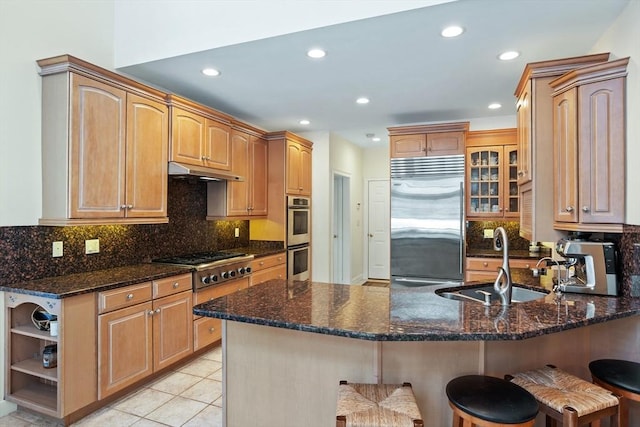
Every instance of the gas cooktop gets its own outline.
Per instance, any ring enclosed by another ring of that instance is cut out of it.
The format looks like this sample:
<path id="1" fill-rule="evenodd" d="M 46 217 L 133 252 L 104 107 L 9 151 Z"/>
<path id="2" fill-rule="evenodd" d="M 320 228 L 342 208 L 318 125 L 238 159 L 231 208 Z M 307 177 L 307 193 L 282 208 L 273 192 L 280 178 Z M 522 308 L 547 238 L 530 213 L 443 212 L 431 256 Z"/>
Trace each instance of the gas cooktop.
<path id="1" fill-rule="evenodd" d="M 174 264 L 194 266 L 211 263 L 213 262 L 246 256 L 246 253 L 228 252 L 198 252 L 200 253 L 187 254 L 164 258 L 154 259 L 153 262 L 170 264 Z"/>

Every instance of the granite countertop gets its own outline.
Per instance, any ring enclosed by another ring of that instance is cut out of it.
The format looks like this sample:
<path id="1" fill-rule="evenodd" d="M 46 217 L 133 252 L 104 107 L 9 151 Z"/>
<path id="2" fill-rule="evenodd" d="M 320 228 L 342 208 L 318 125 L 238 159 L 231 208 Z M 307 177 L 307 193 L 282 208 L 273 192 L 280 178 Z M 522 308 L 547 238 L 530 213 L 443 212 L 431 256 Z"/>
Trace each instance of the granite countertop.
<path id="1" fill-rule="evenodd" d="M 542 249 L 538 252 L 534 253 L 527 250 L 517 250 L 509 249 L 509 258 L 526 259 L 539 259 L 546 256 L 551 256 L 551 249 L 546 250 Z M 466 257 L 479 257 L 502 258 L 502 252 L 489 249 L 475 249 L 469 248 L 466 252 Z"/>
<path id="2" fill-rule="evenodd" d="M 451 300 L 438 296 L 434 291 L 439 287 L 426 287 L 410 289 L 395 289 L 310 282 L 288 282 L 284 280 L 273 280 L 194 307 L 194 314 L 241 322 L 374 341 L 451 341 L 474 340 L 520 340 L 640 314 L 640 298 L 598 296 L 575 294 L 565 294 L 559 299 L 552 293 L 539 300 L 502 307 L 497 301 L 487 308 L 479 303 Z M 537 284 L 527 270 L 512 269 L 513 282 L 529 285 Z"/>
<path id="3" fill-rule="evenodd" d="M 52 277 L 6 285 L 0 285 L 0 291 L 21 293 L 57 299 L 70 297 L 81 294 L 107 290 L 133 284 L 191 272 L 192 268 L 163 264 L 147 263 L 74 274 Z"/>

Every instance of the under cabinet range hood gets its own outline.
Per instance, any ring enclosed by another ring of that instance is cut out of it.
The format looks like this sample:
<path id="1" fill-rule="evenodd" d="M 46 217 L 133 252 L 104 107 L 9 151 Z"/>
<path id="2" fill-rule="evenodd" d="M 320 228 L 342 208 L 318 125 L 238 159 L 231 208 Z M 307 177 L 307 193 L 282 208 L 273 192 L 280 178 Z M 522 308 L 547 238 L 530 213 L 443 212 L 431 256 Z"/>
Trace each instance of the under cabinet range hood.
<path id="1" fill-rule="evenodd" d="M 199 177 L 205 180 L 228 181 L 245 181 L 245 178 L 227 171 L 223 171 L 204 167 L 191 165 L 170 161 L 168 167 L 168 174 L 171 176 L 194 176 Z"/>

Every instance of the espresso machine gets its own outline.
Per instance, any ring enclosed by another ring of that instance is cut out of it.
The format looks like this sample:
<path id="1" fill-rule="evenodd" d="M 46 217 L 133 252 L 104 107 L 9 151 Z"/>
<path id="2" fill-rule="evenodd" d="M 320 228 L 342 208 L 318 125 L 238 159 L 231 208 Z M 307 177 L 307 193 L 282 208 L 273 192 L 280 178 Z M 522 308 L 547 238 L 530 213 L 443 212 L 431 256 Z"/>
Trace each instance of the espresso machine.
<path id="1" fill-rule="evenodd" d="M 619 294 L 615 245 L 610 242 L 605 242 L 567 239 L 560 239 L 556 245 L 556 252 L 566 258 L 566 278 L 559 277 L 558 284 L 561 291 L 571 293 L 581 293 L 614 296 Z"/>

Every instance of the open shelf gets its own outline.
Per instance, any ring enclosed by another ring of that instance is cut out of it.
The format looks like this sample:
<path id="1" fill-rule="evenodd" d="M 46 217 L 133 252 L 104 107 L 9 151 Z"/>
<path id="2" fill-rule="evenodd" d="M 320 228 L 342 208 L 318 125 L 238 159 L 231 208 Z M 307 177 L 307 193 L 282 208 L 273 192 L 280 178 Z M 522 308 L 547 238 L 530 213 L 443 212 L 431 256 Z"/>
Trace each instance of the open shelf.
<path id="1" fill-rule="evenodd" d="M 20 372 L 40 378 L 55 382 L 59 381 L 58 380 L 57 375 L 57 367 L 51 368 L 44 368 L 41 359 L 27 359 L 11 364 L 11 370 Z"/>
<path id="2" fill-rule="evenodd" d="M 21 335 L 40 339 L 57 343 L 59 337 L 50 335 L 49 331 L 42 331 L 38 329 L 31 325 L 23 325 L 19 326 L 12 327 L 10 332 Z"/>
<path id="3" fill-rule="evenodd" d="M 12 393 L 6 395 L 6 399 L 17 404 L 37 411 L 53 417 L 58 417 L 57 404 L 57 386 L 51 385 L 41 382 L 32 382 L 19 389 L 14 389 Z"/>

